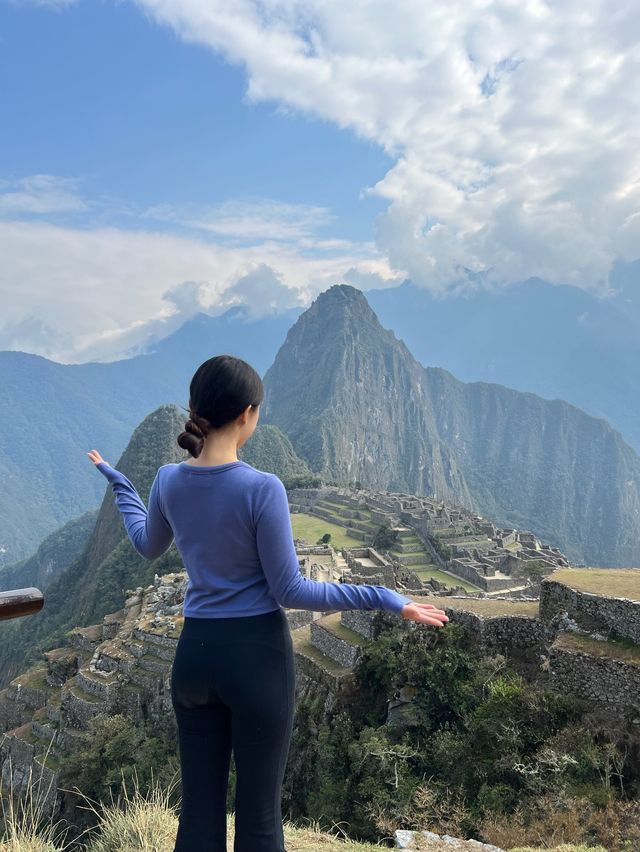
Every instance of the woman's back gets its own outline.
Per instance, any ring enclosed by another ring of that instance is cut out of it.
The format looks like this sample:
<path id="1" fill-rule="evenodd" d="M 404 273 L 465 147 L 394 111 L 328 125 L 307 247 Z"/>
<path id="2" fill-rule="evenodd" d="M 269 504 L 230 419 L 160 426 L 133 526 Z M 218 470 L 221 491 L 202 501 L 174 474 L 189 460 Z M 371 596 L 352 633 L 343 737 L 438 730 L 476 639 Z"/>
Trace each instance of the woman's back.
<path id="1" fill-rule="evenodd" d="M 111 483 L 129 536 L 137 550 L 147 558 L 156 558 L 167 550 L 174 539 L 189 579 L 184 605 L 184 615 L 199 618 L 259 615 L 283 607 L 321 611 L 355 609 L 381 609 L 398 613 L 411 599 L 382 585 L 352 584 L 314 581 L 302 576 L 294 545 L 287 495 L 283 483 L 275 474 L 258 470 L 242 460 L 214 466 L 200 466 L 184 462 L 166 464 L 160 467 L 150 491 L 148 512 L 131 482 L 119 471 L 102 462 L 96 466 Z"/>
<path id="2" fill-rule="evenodd" d="M 261 614 L 278 608 L 279 604 L 271 592 L 262 569 L 256 541 L 256 512 L 260 490 L 265 484 L 269 474 L 256 469 L 242 460 L 210 467 L 197 466 L 183 462 L 163 466 L 160 490 L 163 511 L 173 530 L 176 544 L 189 578 L 184 605 L 184 614 L 193 617 L 240 616 Z"/>

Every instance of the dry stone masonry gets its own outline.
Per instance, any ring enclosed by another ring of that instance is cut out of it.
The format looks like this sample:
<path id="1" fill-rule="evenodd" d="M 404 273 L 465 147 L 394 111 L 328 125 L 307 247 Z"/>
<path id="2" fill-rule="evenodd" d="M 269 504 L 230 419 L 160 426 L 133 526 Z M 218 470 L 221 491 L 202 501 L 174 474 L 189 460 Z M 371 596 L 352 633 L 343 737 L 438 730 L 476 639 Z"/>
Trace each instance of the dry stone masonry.
<path id="1" fill-rule="evenodd" d="M 561 567 L 567 562 L 557 550 L 542 546 L 532 534 L 500 529 L 465 510 L 406 495 L 324 488 L 293 490 L 289 506 L 342 524 L 355 545 L 339 552 L 331 546 L 295 542 L 302 574 L 319 581 L 380 583 L 443 607 L 453 622 L 459 624 L 474 646 L 488 653 L 525 654 L 544 672 L 553 688 L 588 698 L 601 705 L 635 712 L 640 691 L 640 603 L 633 600 L 575 591 L 555 575 L 542 581 L 540 600 L 525 598 L 517 564 L 536 558 Z M 64 755 L 84 745 L 91 720 L 101 714 L 122 713 L 136 725 L 146 719 L 159 734 L 177 739 L 170 687 L 171 667 L 183 623 L 182 611 L 187 582 L 185 571 L 155 577 L 147 588 L 128 589 L 122 609 L 105 616 L 100 624 L 75 628 L 68 633 L 66 646 L 46 651 L 41 662 L 0 690 L 0 767 L 4 789 L 24 790 L 30 774 L 48 785 L 47 808 L 52 815 L 61 804 L 56 775 Z M 402 630 L 432 629 L 392 614 L 375 611 L 318 612 L 286 610 L 295 651 L 297 699 L 313 693 L 329 713 L 367 645 L 376 638 L 378 628 L 387 618 Z M 388 701 L 386 725 L 403 727 L 413 724 L 414 685 L 402 684 Z M 368 542 L 383 523 L 397 534 L 392 548 L 376 550 Z M 477 592 L 471 593 L 456 585 L 466 571 L 473 556 Z M 444 561 L 433 536 L 441 532 L 456 556 Z M 424 582 L 424 577 L 434 569 L 451 578 L 451 583 Z M 496 593 L 489 589 L 491 580 L 509 579 L 509 588 Z M 615 644 L 610 636 L 620 637 L 627 645 Z"/>
<path id="2" fill-rule="evenodd" d="M 543 544 L 532 532 L 501 528 L 469 510 L 429 498 L 403 494 L 324 486 L 320 488 L 293 488 L 288 495 L 292 512 L 305 512 L 343 527 L 347 535 L 364 544 L 382 524 L 387 524 L 397 535 L 396 542 L 385 555 L 365 556 L 363 565 L 348 565 L 355 582 L 383 582 L 388 585 L 393 574 L 402 589 L 464 592 L 460 582 L 473 586 L 473 593 L 501 594 L 506 591 L 521 596 L 538 596 L 540 576 L 569 563 L 558 548 Z M 350 547 L 352 562 L 359 558 Z M 382 581 L 364 578 L 382 576 Z M 435 570 L 440 578 L 431 578 Z"/>

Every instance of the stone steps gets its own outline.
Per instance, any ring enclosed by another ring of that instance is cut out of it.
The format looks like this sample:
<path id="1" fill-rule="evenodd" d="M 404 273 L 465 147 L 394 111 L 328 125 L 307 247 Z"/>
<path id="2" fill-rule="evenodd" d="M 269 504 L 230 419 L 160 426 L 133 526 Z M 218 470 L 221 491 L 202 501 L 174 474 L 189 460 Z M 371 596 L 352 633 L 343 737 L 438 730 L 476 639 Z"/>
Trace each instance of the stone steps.
<path id="1" fill-rule="evenodd" d="M 340 624 L 362 637 L 365 641 L 373 639 L 373 622 L 376 615 L 376 610 L 345 610 L 340 612 Z"/>
<path id="2" fill-rule="evenodd" d="M 134 628 L 133 634 L 135 638 L 141 640 L 144 647 L 144 652 L 151 648 L 153 653 L 169 661 L 173 661 L 178 641 L 178 638 L 170 637 L 163 634 L 158 634 L 139 628 Z"/>
<path id="3" fill-rule="evenodd" d="M 426 553 L 425 549 L 422 543 L 418 541 L 419 542 L 409 542 L 406 544 L 400 542 L 395 544 L 390 550 L 396 555 L 419 553 Z"/>
<path id="4" fill-rule="evenodd" d="M 129 675 L 130 684 L 133 684 L 143 690 L 149 690 L 153 692 L 157 692 L 160 682 L 162 679 L 158 674 L 139 667 L 135 667 L 131 671 Z"/>
<path id="5" fill-rule="evenodd" d="M 74 628 L 67 632 L 67 636 L 69 640 L 69 644 L 73 647 L 83 651 L 93 651 L 98 644 L 103 641 L 102 628 L 102 624 Z"/>
<path id="6" fill-rule="evenodd" d="M 75 751 L 86 746 L 88 741 L 87 730 L 67 727 L 59 731 L 58 741 L 57 745 L 59 750 L 66 753 Z"/>
<path id="7" fill-rule="evenodd" d="M 82 667 L 76 674 L 75 679 L 76 685 L 90 696 L 93 696 L 105 702 L 107 702 L 114 698 L 115 694 L 120 683 L 120 680 L 115 672 L 106 672 L 102 675 L 87 668 Z"/>
<path id="8" fill-rule="evenodd" d="M 154 673 L 166 674 L 171 669 L 173 660 L 173 654 L 170 660 L 165 656 L 161 656 L 157 651 L 165 651 L 157 646 L 154 647 L 149 644 L 145 644 L 142 656 L 138 658 L 137 665 L 142 669 Z"/>
<path id="9" fill-rule="evenodd" d="M 67 731 L 69 727 L 82 730 L 87 728 L 90 719 L 100 714 L 107 712 L 108 704 L 97 696 L 89 694 L 77 685 L 73 677 L 62 689 L 61 714 L 61 722 L 63 722 L 60 732 Z"/>
<path id="10" fill-rule="evenodd" d="M 32 719 L 31 728 L 34 736 L 42 740 L 48 744 L 52 742 L 55 743 L 58 733 L 58 729 L 45 722 L 40 722 Z"/>
<path id="11" fill-rule="evenodd" d="M 109 672 L 119 672 L 128 673 L 137 660 L 124 643 L 114 644 L 113 642 L 105 643 L 105 647 L 99 646 L 94 663 L 94 668 L 100 671 Z"/>
<path id="12" fill-rule="evenodd" d="M 425 568 L 430 567 L 436 567 L 425 551 L 406 554 L 394 554 L 395 558 L 401 565 L 409 567 L 415 566 L 420 567 L 421 566 Z"/>

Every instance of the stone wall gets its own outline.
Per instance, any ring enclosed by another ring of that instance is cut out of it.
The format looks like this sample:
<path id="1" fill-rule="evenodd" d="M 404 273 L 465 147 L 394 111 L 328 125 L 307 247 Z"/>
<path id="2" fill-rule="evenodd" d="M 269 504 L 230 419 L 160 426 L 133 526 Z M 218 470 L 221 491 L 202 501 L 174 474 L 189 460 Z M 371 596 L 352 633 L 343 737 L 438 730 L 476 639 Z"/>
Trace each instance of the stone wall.
<path id="1" fill-rule="evenodd" d="M 310 627 L 310 635 L 312 644 L 328 657 L 343 666 L 349 668 L 353 667 L 360 654 L 360 648 L 351 644 L 332 633 L 328 630 L 321 626 L 321 622 L 311 622 Z"/>
<path id="2" fill-rule="evenodd" d="M 315 613 L 308 610 L 301 610 L 292 609 L 288 610 L 285 610 L 289 626 L 291 630 L 295 630 L 315 620 L 319 616 Z"/>
<path id="3" fill-rule="evenodd" d="M 12 792 L 19 805 L 30 792 L 35 806 L 41 808 L 43 816 L 51 817 L 56 811 L 58 798 L 55 773 L 36 758 L 34 746 L 26 741 L 15 737 L 3 736 L 0 739 L 0 753 L 2 789 Z"/>
<path id="4" fill-rule="evenodd" d="M 621 598 L 615 598 L 576 590 L 556 581 L 546 579 L 541 582 L 540 603 L 540 616 L 545 621 L 549 621 L 560 612 L 567 611 L 580 627 L 589 631 L 614 636 L 629 638 L 634 642 L 640 644 L 640 602 Z"/>
<path id="5" fill-rule="evenodd" d="M 481 587 L 486 591 L 490 588 L 487 577 L 478 573 L 474 568 L 466 564 L 458 558 L 453 558 L 447 567 L 447 569 L 462 579 Z"/>
<path id="6" fill-rule="evenodd" d="M 451 622 L 460 624 L 469 638 L 475 643 L 483 648 L 507 652 L 511 649 L 524 649 L 545 646 L 554 637 L 554 631 L 540 620 L 531 616 L 521 615 L 509 615 L 490 617 L 484 617 L 474 613 L 452 608 L 445 605 L 445 611 Z"/>
<path id="7" fill-rule="evenodd" d="M 605 656 L 601 657 L 553 644 L 550 651 L 550 665 L 551 685 L 555 690 L 580 696 L 614 708 L 632 708 L 640 710 L 640 665 Z"/>
<path id="8" fill-rule="evenodd" d="M 361 610 L 345 610 L 341 612 L 340 623 L 367 639 L 373 639 L 373 617 L 377 611 Z"/>

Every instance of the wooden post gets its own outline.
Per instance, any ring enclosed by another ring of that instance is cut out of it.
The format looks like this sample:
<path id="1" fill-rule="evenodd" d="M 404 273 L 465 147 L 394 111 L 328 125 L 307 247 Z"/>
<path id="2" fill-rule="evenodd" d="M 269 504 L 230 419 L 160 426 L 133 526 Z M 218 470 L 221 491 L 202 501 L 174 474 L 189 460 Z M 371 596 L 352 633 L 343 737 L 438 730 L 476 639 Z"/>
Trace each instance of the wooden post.
<path id="1" fill-rule="evenodd" d="M 19 589 L 0 592 L 0 620 L 4 620 L 31 614 L 37 612 L 42 609 L 44 602 L 44 598 L 42 592 L 33 586 Z"/>

